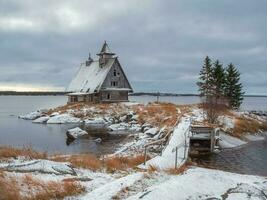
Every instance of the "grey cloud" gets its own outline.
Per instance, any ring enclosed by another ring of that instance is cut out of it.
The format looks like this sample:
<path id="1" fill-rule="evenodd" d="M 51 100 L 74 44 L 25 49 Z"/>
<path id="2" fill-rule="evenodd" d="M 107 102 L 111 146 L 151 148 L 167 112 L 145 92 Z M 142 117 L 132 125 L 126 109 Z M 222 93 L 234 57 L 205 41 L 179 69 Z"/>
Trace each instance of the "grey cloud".
<path id="1" fill-rule="evenodd" d="M 98 52 L 104 40 L 108 40 L 111 48 L 118 56 L 133 86 L 136 91 L 197 92 L 195 83 L 204 57 L 208 55 L 215 59 L 221 60 L 226 65 L 232 61 L 240 69 L 246 92 L 267 94 L 265 87 L 267 71 L 267 36 L 266 11 L 267 3 L 262 0 L 257 0 L 252 2 L 248 0 L 227 1 L 214 1 L 210 0 L 196 1 L 189 0 L 179 1 L 172 0 L 168 1 L 152 0 L 141 1 L 133 0 L 129 1 L 119 0 L 115 3 L 110 1 L 46 1 L 46 5 L 36 0 L 14 1 L 6 1 L 0 0 L 0 67 L 1 71 L 0 78 L 1 84 L 10 83 L 22 83 L 60 87 L 65 87 L 78 69 L 80 62 L 87 58 L 89 51 L 94 55 Z M 11 23 L 6 27 L 1 27 L 1 23 Z M 251 73 L 252 69 L 258 73 Z"/>

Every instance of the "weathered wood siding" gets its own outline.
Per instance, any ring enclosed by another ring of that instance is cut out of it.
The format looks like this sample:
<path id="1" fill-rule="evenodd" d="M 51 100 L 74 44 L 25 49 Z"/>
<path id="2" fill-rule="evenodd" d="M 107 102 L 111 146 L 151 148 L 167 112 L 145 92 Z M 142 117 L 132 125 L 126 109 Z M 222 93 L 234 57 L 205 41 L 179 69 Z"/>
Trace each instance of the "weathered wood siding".
<path id="1" fill-rule="evenodd" d="M 105 102 L 113 102 L 124 101 L 128 101 L 128 91 L 101 91 L 100 94 L 100 101 Z"/>
<path id="2" fill-rule="evenodd" d="M 101 88 L 127 88 L 131 89 L 131 88 L 128 81 L 123 72 L 122 69 L 119 64 L 117 60 L 116 60 L 111 68 L 104 81 Z M 112 85 L 112 82 L 117 82 L 117 84 L 116 86 Z M 116 76 L 115 77 L 114 72 L 116 72 Z"/>

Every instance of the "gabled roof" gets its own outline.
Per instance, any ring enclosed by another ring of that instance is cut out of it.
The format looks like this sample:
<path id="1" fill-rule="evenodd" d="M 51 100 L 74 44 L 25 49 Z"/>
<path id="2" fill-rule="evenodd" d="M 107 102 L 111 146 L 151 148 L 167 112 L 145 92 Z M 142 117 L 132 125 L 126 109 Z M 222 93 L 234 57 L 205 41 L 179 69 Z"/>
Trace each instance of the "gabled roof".
<path id="1" fill-rule="evenodd" d="M 106 41 L 105 41 L 101 49 L 100 53 L 96 54 L 98 55 L 107 54 L 114 55 L 116 54 L 112 53 Z"/>
<path id="2" fill-rule="evenodd" d="M 88 67 L 84 64 L 82 64 L 78 72 L 74 78 L 72 80 L 70 84 L 66 90 L 68 92 L 79 92 L 90 93 L 98 92 L 108 73 L 113 64 L 116 59 L 117 58 L 110 58 L 105 65 L 104 65 L 100 67 L 98 59 L 97 61 L 93 61 Z"/>

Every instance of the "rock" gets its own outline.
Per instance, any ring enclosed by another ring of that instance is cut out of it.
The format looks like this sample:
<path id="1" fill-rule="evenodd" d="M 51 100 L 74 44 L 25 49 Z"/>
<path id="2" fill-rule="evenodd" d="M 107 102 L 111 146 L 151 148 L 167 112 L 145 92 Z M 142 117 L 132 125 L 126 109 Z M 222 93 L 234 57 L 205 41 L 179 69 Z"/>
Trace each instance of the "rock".
<path id="1" fill-rule="evenodd" d="M 61 114 L 58 112 L 54 112 L 49 116 L 51 117 Z"/>
<path id="2" fill-rule="evenodd" d="M 166 126 L 162 127 L 164 128 L 161 128 L 159 132 L 158 131 L 158 135 L 157 133 L 153 138 L 155 139 L 159 139 L 163 137 L 166 132 Z"/>
<path id="3" fill-rule="evenodd" d="M 142 126 L 142 130 L 141 128 L 142 132 L 148 131 L 147 130 L 153 127 L 152 126 L 152 125 L 146 122 L 146 124 L 145 122 Z"/>
<path id="4" fill-rule="evenodd" d="M 82 122 L 81 119 L 74 117 L 69 114 L 58 114 L 60 115 L 56 115 L 52 117 L 50 117 L 50 118 L 47 122 L 47 124 L 57 124 L 72 123 L 80 123 Z"/>
<path id="5" fill-rule="evenodd" d="M 96 143 L 101 143 L 102 141 L 102 139 L 100 138 L 98 138 L 94 140 Z"/>
<path id="6" fill-rule="evenodd" d="M 25 115 L 20 115 L 19 118 L 27 120 L 34 120 L 42 116 L 43 114 L 43 112 L 39 110 L 32 112 Z"/>
<path id="7" fill-rule="evenodd" d="M 109 126 L 109 130 L 111 131 L 115 131 L 126 130 L 130 128 L 130 125 L 126 123 L 122 123 L 124 122 L 121 123 L 113 124 Z"/>
<path id="8" fill-rule="evenodd" d="M 132 118 L 132 120 L 136 120 L 137 122 L 139 115 L 133 115 Z"/>
<path id="9" fill-rule="evenodd" d="M 71 139 L 76 139 L 81 136 L 84 135 L 88 134 L 87 132 L 83 130 L 78 127 L 71 129 L 69 129 L 66 133 L 67 137 Z"/>
<path id="10" fill-rule="evenodd" d="M 45 123 L 51 118 L 48 116 L 42 116 L 44 117 L 40 117 L 34 120 L 33 123 Z"/>
<path id="11" fill-rule="evenodd" d="M 152 128 L 148 129 L 146 132 L 145 130 L 145 134 L 149 135 L 150 136 L 155 136 L 158 132 L 158 128 Z"/>
<path id="12" fill-rule="evenodd" d="M 69 165 L 69 163 L 58 162 L 46 160 L 38 159 L 40 160 L 32 160 L 28 161 L 20 160 L 14 160 L 10 162 L 6 163 L 0 163 L 0 169 L 3 169 L 8 171 L 21 172 L 25 173 L 26 172 L 31 172 L 46 173 L 60 175 L 68 175 L 66 174 L 72 175 L 76 175 L 76 173 L 73 168 Z"/>
<path id="13" fill-rule="evenodd" d="M 129 130 L 137 132 L 140 132 L 141 130 L 141 126 L 138 124 L 132 124 Z"/>
<path id="14" fill-rule="evenodd" d="M 122 122 L 126 122 L 127 116 L 125 115 L 121 117 L 118 119 Z"/>
<path id="15" fill-rule="evenodd" d="M 104 124 L 107 122 L 102 118 L 94 118 L 92 119 L 85 119 L 84 122 L 86 124 Z"/>

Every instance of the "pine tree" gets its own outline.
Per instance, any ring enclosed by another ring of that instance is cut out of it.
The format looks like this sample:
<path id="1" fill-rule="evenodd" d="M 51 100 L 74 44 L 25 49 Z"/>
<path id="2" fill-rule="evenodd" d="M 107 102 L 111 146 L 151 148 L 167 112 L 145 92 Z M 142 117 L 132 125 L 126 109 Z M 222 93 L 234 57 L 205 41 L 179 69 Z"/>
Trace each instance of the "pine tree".
<path id="1" fill-rule="evenodd" d="M 228 99 L 230 107 L 236 109 L 238 109 L 242 103 L 243 99 L 244 92 L 242 90 L 242 84 L 238 81 L 240 81 L 240 74 L 233 64 L 231 63 L 230 63 L 227 68 L 226 71 L 226 80 L 225 91 L 225 95 Z"/>
<path id="2" fill-rule="evenodd" d="M 222 98 L 224 97 L 224 93 L 226 81 L 225 76 L 225 71 L 222 64 L 218 61 L 220 60 L 216 60 L 214 63 L 214 67 L 212 73 L 211 87 L 212 89 L 212 96 L 216 98 L 217 99 Z"/>
<path id="3" fill-rule="evenodd" d="M 201 70 L 199 74 L 199 80 L 200 80 L 197 84 L 199 88 L 200 95 L 206 97 L 210 95 L 211 89 L 212 71 L 212 62 L 211 60 L 207 55 L 205 59 L 204 58 L 204 63 Z"/>

